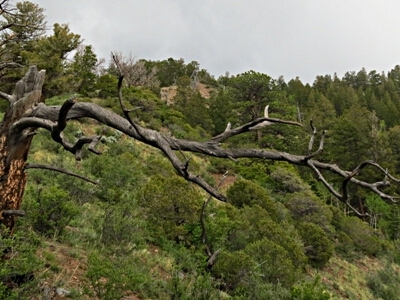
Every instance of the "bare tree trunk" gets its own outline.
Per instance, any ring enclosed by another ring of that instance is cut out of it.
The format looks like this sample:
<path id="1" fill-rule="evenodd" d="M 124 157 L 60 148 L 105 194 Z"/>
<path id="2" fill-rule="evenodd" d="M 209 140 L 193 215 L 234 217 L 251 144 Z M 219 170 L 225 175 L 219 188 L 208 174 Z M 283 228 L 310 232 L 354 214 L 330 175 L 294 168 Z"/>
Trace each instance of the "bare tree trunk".
<path id="1" fill-rule="evenodd" d="M 37 72 L 36 67 L 31 67 L 28 73 L 17 83 L 13 96 L 3 95 L 1 96 L 9 101 L 10 105 L 0 125 L 0 222 L 12 231 L 15 223 L 16 215 L 3 212 L 13 210 L 19 210 L 26 183 L 26 174 L 24 170 L 26 163 L 33 135 L 34 128 L 28 128 L 16 135 L 13 130 L 13 125 L 22 118 L 41 101 L 41 92 L 45 74 L 45 71 Z"/>

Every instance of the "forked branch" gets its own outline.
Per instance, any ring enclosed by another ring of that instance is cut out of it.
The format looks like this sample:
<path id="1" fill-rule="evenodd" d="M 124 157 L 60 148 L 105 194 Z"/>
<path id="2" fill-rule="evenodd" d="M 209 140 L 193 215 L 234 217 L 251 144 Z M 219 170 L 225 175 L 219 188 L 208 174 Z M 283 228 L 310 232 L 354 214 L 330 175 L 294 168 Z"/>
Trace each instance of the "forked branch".
<path id="1" fill-rule="evenodd" d="M 313 124 L 313 120 L 310 120 L 310 126 L 312 130 L 312 134 L 310 138 L 308 149 L 308 156 L 307 154 L 306 160 L 308 160 L 322 153 L 324 144 L 324 140 L 326 132 L 326 130 L 323 130 L 321 137 L 319 148 L 314 152 L 312 152 L 313 145 L 317 131 L 317 129 Z"/>
<path id="2" fill-rule="evenodd" d="M 82 154 L 82 149 L 85 144 L 89 144 L 88 149 L 92 152 L 96 154 L 101 154 L 101 152 L 97 151 L 95 147 L 101 138 L 99 136 L 89 137 L 84 136 L 78 139 L 78 141 L 74 144 L 72 144 L 66 140 L 63 136 L 63 131 L 67 125 L 67 116 L 69 111 L 75 103 L 75 99 L 73 97 L 72 99 L 66 100 L 60 109 L 57 124 L 52 127 L 51 132 L 51 136 L 54 141 L 63 145 L 64 149 L 74 154 L 76 159 L 77 160 L 81 160 Z"/>
<path id="3" fill-rule="evenodd" d="M 255 126 L 259 124 L 267 121 L 272 123 L 276 123 L 292 125 L 298 126 L 302 127 L 303 125 L 299 123 L 294 121 L 278 119 L 274 118 L 267 118 L 263 117 L 265 118 L 259 118 L 250 122 L 246 124 L 232 129 L 231 127 L 231 123 L 228 123 L 227 127 L 224 132 L 212 138 L 210 142 L 219 143 L 223 142 L 229 138 L 243 133 L 252 131 Z"/>

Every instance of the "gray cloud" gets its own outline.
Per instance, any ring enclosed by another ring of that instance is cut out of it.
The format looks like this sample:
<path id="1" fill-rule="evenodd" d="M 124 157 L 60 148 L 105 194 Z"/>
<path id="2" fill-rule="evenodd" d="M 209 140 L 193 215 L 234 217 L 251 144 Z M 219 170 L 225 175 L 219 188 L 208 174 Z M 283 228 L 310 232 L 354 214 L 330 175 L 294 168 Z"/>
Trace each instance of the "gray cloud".
<path id="1" fill-rule="evenodd" d="M 313 82 L 316 75 L 332 74 L 336 72 L 340 77 L 347 71 L 359 71 L 363 66 L 368 70 L 387 71 L 399 64 L 400 42 L 400 19 L 397 14 L 400 9 L 400 1 L 394 0 L 375 1 L 371 0 L 328 0 L 320 1 L 302 0 L 271 1 L 249 0 L 245 1 L 233 0 L 210 1 L 162 0 L 116 0 L 112 1 L 98 0 L 70 0 L 66 1 L 44 0 L 31 0 L 46 9 L 49 25 L 56 23 L 69 23 L 72 31 L 81 34 L 87 44 L 93 45 L 99 57 L 109 58 L 110 51 L 120 51 L 140 58 L 160 60 L 170 57 L 183 58 L 187 61 L 195 60 L 217 77 L 228 71 L 232 74 L 240 73 L 251 69 L 266 73 L 275 78 L 282 75 L 288 80 L 297 76 L 305 82 Z"/>

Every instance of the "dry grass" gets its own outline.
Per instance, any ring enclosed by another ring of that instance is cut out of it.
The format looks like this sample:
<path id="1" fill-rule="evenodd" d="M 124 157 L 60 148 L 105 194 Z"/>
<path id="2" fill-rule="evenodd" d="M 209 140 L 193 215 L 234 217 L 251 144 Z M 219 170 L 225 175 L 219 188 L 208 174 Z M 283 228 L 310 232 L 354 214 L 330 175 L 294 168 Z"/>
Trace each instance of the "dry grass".
<path id="1" fill-rule="evenodd" d="M 44 277 L 45 279 L 42 283 L 43 288 L 47 287 L 53 289 L 59 287 L 61 287 L 69 291 L 74 290 L 81 294 L 82 294 L 84 287 L 90 288 L 90 282 L 85 278 L 85 274 L 87 267 L 87 259 L 86 252 L 82 249 L 75 247 L 71 247 L 52 241 L 46 241 L 43 247 L 38 249 L 38 256 L 45 261 L 45 269 L 41 271 L 40 277 Z M 98 299 L 82 295 L 79 299 Z"/>
<path id="2" fill-rule="evenodd" d="M 311 271 L 312 275 L 320 275 L 323 283 L 329 287 L 333 297 L 333 299 L 361 299 L 366 300 L 375 298 L 367 286 L 366 282 L 368 274 L 374 273 L 375 272 L 383 267 L 384 263 L 376 258 L 372 258 L 366 256 L 351 263 L 338 257 L 332 257 L 328 265 L 322 271 Z"/>

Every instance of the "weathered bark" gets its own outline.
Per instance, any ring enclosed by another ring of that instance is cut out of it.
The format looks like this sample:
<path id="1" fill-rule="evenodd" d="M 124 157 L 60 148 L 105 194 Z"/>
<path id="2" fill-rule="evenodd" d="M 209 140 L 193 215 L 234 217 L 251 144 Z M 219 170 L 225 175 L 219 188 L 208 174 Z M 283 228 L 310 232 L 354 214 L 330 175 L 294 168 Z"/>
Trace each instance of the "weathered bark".
<path id="1" fill-rule="evenodd" d="M 13 95 L 2 95 L 2 97 L 9 101 L 10 106 L 5 115 L 3 120 L 0 124 L 0 222 L 12 230 L 15 223 L 16 215 L 3 214 L 4 211 L 19 210 L 25 187 L 26 181 L 26 174 L 24 171 L 33 135 L 34 128 L 26 128 L 16 135 L 10 129 L 14 123 L 18 122 L 22 118 L 41 101 L 41 92 L 44 81 L 45 71 L 38 72 L 36 67 L 31 67 L 26 75 L 17 84 Z"/>

